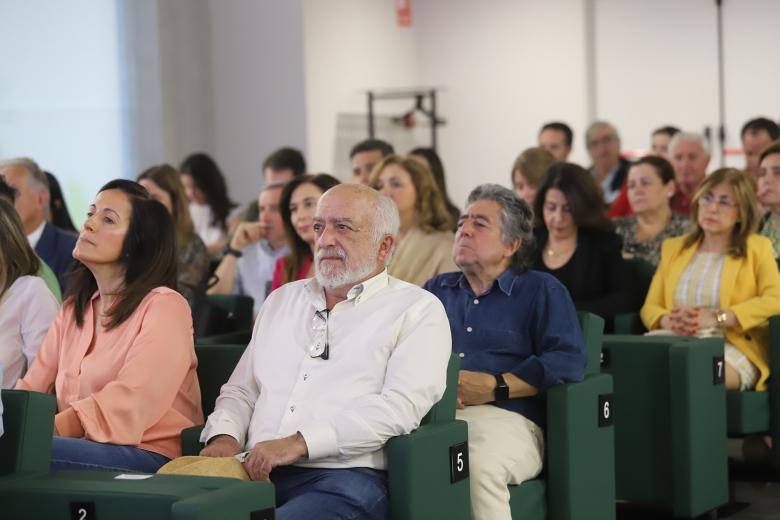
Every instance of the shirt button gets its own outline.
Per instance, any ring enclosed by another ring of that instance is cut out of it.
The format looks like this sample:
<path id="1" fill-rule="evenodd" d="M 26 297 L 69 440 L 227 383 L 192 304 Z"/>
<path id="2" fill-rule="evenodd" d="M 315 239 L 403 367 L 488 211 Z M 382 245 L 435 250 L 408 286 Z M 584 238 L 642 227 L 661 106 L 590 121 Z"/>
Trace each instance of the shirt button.
<path id="1" fill-rule="evenodd" d="M 308 377 L 308 374 L 304 374 L 303 376 L 303 380 L 306 381 L 307 381 Z"/>
<path id="2" fill-rule="evenodd" d="M 458 354 L 459 358 L 464 358 L 465 356 L 465 354 L 461 352 L 461 353 Z"/>
<path id="3" fill-rule="evenodd" d="M 474 299 L 473 302 L 476 306 L 477 305 L 479 304 L 479 300 L 478 299 Z"/>
<path id="4" fill-rule="evenodd" d="M 473 328 L 472 330 L 472 326 L 471 328 L 470 326 L 466 328 L 467 333 L 468 332 L 472 332 Z"/>
<path id="5" fill-rule="evenodd" d="M 293 413 L 295 410 L 295 406 L 293 405 L 294 406 L 290 406 L 290 409 L 289 407 L 291 413 Z"/>

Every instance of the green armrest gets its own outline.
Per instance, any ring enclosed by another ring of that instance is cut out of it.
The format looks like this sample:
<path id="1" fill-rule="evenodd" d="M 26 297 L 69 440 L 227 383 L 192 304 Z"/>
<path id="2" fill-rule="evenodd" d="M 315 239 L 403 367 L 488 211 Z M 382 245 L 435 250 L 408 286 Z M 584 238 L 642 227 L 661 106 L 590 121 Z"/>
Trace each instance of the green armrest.
<path id="1" fill-rule="evenodd" d="M 271 519 L 275 502 L 274 489 L 270 483 L 241 481 L 237 479 L 172 475 L 154 475 L 142 480 L 117 480 L 118 472 L 57 471 L 52 473 L 5 480 L 0 483 L 0 501 L 3 505 L 3 515 L 13 518 L 73 519 L 80 516 L 73 516 L 73 508 L 93 509 L 94 513 L 86 518 L 109 518 L 113 520 L 149 519 L 202 520 L 217 518 L 221 520 L 254 518 Z"/>
<path id="2" fill-rule="evenodd" d="M 615 437 L 616 489 L 618 498 L 672 509 L 675 517 L 696 517 L 728 502 L 725 401 L 725 385 L 714 380 L 714 363 L 723 356 L 723 338 L 702 339 L 654 336 L 607 335 L 604 342 L 605 360 L 603 370 L 612 374 L 614 379 Z"/>
<path id="3" fill-rule="evenodd" d="M 776 471 L 780 472 L 780 316 L 774 316 L 769 320 L 770 338 L 770 358 L 769 362 L 770 368 L 770 373 L 775 375 L 770 377 L 768 382 L 769 404 L 769 413 L 770 425 L 769 432 L 773 442 L 773 447 L 771 455 L 771 465 Z"/>
<path id="4" fill-rule="evenodd" d="M 469 483 L 468 478 L 452 484 L 450 476 L 450 447 L 467 442 L 467 424 L 463 421 L 456 420 L 443 424 L 431 424 L 422 426 L 410 434 L 396 437 L 389 441 L 386 446 L 388 466 L 390 509 L 390 517 L 396 520 L 425 520 L 437 518 L 456 519 L 468 519 L 470 514 Z"/>
<path id="5" fill-rule="evenodd" d="M 19 390 L 2 390 L 4 433 L 0 439 L 0 476 L 25 474 L 49 471 L 56 405 L 56 401 L 53 395 Z"/>
<path id="6" fill-rule="evenodd" d="M 613 389 L 612 377 L 606 374 L 588 375 L 582 382 L 555 386 L 547 392 L 547 486 L 549 519 L 597 519 L 606 520 L 615 519 L 614 429 L 612 425 L 612 411 L 606 400 L 611 400 Z M 603 414 L 606 420 L 599 421 Z"/>

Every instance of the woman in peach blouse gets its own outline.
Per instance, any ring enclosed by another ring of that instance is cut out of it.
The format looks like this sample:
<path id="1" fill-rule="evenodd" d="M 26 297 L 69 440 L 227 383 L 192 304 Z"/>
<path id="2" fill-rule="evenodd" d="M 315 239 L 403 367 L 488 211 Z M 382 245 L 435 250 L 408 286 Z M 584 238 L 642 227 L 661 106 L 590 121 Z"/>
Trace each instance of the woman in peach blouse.
<path id="1" fill-rule="evenodd" d="M 51 469 L 80 469 L 153 472 L 169 460 L 181 454 L 180 430 L 203 422 L 193 343 L 191 314 L 186 300 L 172 288 L 176 285 L 176 254 L 174 226 L 168 211 L 137 183 L 116 179 L 103 187 L 90 207 L 73 254 L 77 261 L 70 279 L 65 301 L 26 376 L 17 383 L 16 389 L 53 393 L 58 397 Z"/>

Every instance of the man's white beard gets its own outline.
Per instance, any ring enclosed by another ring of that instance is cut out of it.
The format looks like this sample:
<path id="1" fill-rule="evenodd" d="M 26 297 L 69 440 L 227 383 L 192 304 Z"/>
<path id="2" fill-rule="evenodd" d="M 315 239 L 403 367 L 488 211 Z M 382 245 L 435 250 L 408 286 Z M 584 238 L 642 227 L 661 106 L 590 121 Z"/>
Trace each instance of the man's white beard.
<path id="1" fill-rule="evenodd" d="M 316 279 L 322 287 L 331 288 L 336 288 L 353 285 L 359 281 L 368 277 L 374 270 L 376 266 L 374 260 L 367 258 L 360 262 L 355 268 L 351 270 L 347 267 L 346 254 L 342 249 L 332 247 L 319 250 L 317 253 L 316 263 Z M 322 256 L 336 256 L 341 259 L 341 270 L 332 258 L 326 262 L 324 267 L 320 264 Z"/>

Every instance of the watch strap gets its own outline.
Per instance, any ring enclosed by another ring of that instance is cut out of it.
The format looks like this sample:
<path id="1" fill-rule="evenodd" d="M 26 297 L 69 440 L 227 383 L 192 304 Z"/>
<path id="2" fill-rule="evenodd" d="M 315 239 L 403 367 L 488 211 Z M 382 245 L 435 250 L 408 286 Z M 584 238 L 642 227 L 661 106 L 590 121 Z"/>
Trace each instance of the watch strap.
<path id="1" fill-rule="evenodd" d="M 502 374 L 498 374 L 494 375 L 496 380 L 496 387 L 494 391 L 494 395 L 495 401 L 505 401 L 509 399 L 509 388 Z"/>
<path id="2" fill-rule="evenodd" d="M 223 256 L 230 255 L 237 257 L 235 258 L 239 258 L 243 255 L 242 251 L 233 248 L 228 244 L 223 251 Z"/>

